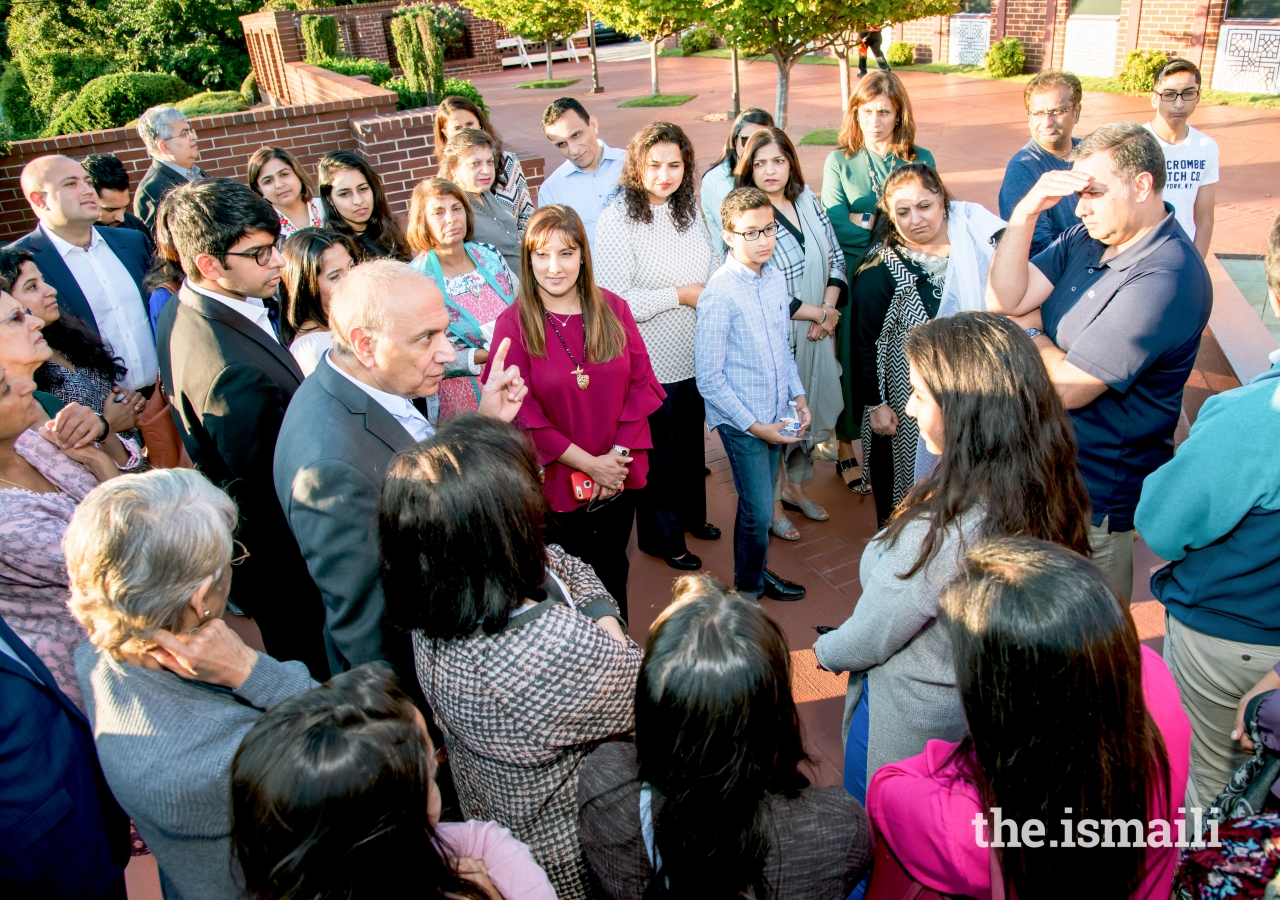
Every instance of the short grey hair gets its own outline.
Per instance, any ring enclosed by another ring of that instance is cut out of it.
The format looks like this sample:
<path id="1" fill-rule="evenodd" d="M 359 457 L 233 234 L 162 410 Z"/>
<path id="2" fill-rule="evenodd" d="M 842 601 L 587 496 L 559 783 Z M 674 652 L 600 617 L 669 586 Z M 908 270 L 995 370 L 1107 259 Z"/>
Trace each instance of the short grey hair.
<path id="1" fill-rule="evenodd" d="M 394 284 L 406 278 L 428 278 L 405 263 L 396 260 L 383 258 L 364 262 L 351 269 L 334 287 L 330 303 L 329 316 L 334 355 L 340 358 L 349 358 L 355 354 L 349 339 L 350 331 L 357 326 L 372 336 L 384 336 L 390 331 L 391 323 L 387 311 L 387 301 L 395 296 Z"/>
<path id="2" fill-rule="evenodd" d="M 70 607 L 95 646 L 114 655 L 131 637 L 147 641 L 158 629 L 175 629 L 194 593 L 207 578 L 222 579 L 230 562 L 238 510 L 230 497 L 193 469 L 173 468 L 111 479 L 90 492 L 76 509 L 62 541 L 71 589 Z"/>
<path id="3" fill-rule="evenodd" d="M 1164 155 L 1154 135 L 1143 126 L 1131 121 L 1120 121 L 1101 126 L 1081 140 L 1068 158 L 1073 162 L 1100 152 L 1111 152 L 1114 171 L 1127 185 L 1132 183 L 1138 175 L 1144 172 L 1152 174 L 1153 190 L 1158 193 L 1163 191 L 1166 181 L 1166 165 Z"/>
<path id="4" fill-rule="evenodd" d="M 148 108 L 138 119 L 137 130 L 149 152 L 153 154 L 158 151 L 158 142 L 171 139 L 174 135 L 177 123 L 189 120 L 187 115 L 174 107 L 165 105 Z"/>

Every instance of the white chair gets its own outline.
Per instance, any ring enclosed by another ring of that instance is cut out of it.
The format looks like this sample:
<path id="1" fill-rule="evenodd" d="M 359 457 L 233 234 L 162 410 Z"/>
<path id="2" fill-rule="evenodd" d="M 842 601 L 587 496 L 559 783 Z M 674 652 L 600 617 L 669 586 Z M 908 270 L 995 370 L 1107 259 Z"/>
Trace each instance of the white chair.
<path id="1" fill-rule="evenodd" d="M 495 41 L 495 48 L 500 51 L 512 49 L 516 49 L 520 67 L 521 66 L 532 69 L 533 67 L 526 50 L 525 44 L 520 36 Z"/>

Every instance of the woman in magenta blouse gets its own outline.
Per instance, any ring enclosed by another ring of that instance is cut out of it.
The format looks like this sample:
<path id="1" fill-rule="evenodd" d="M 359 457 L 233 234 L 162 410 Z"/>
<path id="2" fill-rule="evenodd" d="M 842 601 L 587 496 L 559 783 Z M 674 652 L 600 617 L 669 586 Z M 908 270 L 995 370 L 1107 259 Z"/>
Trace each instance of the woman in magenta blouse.
<path id="1" fill-rule="evenodd" d="M 1140 643 L 1127 605 L 1096 565 L 1060 545 L 1028 538 L 1000 538 L 968 551 L 959 575 L 938 601 L 954 649 L 956 678 L 970 735 L 959 743 L 931 740 L 922 754 L 880 768 L 870 781 L 866 807 L 877 832 L 877 863 L 870 894 L 897 867 L 886 864 L 885 846 L 909 876 L 934 891 L 977 898 L 1066 896 L 1113 900 L 1168 900 L 1172 887 L 1190 757 L 1191 730 L 1172 677 L 1160 656 Z M 1001 850 L 989 847 L 995 808 L 1002 812 Z M 1128 825 L 1109 836 L 1105 819 Z M 1185 827 L 1190 836 L 1196 824 L 1189 816 Z M 1014 826 L 1020 843 L 1010 843 Z"/>
<path id="2" fill-rule="evenodd" d="M 530 433 L 545 469 L 544 488 L 553 512 L 553 539 L 571 554 L 591 564 L 626 618 L 628 562 L 626 551 L 635 515 L 635 490 L 645 487 L 651 443 L 648 416 L 660 407 L 665 395 L 654 374 L 646 348 L 626 301 L 595 285 L 586 233 L 579 215 L 567 206 L 553 205 L 537 210 L 527 224 L 521 245 L 520 285 L 516 302 L 496 320 L 492 344 L 512 338 L 506 364 L 519 366 L 529 390 L 516 421 Z M 575 490 L 575 478 L 589 480 L 590 492 Z"/>

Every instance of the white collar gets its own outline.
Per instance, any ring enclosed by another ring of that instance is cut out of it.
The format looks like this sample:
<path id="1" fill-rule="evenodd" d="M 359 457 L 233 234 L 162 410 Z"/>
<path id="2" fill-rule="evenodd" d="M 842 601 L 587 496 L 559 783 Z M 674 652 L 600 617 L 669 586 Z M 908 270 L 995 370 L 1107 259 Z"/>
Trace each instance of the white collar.
<path id="1" fill-rule="evenodd" d="M 328 351 L 324 357 L 325 361 L 333 370 L 359 388 L 395 417 L 399 419 L 414 418 L 427 422 L 426 417 L 407 399 L 399 395 L 392 394 L 371 386 L 351 375 L 333 361 Z"/>
<path id="2" fill-rule="evenodd" d="M 68 251 L 77 250 L 87 252 L 97 247 L 103 240 L 96 227 L 91 227 L 91 240 L 88 248 L 78 246 L 67 241 L 56 234 L 42 222 L 40 226 L 44 233 L 58 251 L 59 255 L 64 257 Z"/>
<path id="3" fill-rule="evenodd" d="M 186 279 L 185 284 L 191 290 L 207 297 L 232 306 L 237 309 L 247 306 L 246 315 L 256 316 L 256 311 L 265 311 L 265 306 L 261 298 L 247 297 L 243 300 L 210 291 Z"/>

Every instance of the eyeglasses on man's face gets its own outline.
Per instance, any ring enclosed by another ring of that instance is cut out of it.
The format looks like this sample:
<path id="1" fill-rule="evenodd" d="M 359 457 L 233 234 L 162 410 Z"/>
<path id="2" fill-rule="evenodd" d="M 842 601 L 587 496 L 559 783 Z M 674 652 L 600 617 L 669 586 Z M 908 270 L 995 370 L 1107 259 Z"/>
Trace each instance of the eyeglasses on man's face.
<path id="1" fill-rule="evenodd" d="M 226 251 L 224 255 L 229 256 L 235 256 L 249 258 L 253 258 L 259 267 L 266 267 L 270 264 L 275 248 L 274 243 L 244 251 Z"/>
<path id="2" fill-rule="evenodd" d="M 749 229 L 743 232 L 731 231 L 732 234 L 741 236 L 748 242 L 753 242 L 757 240 L 762 236 L 769 237 L 774 237 L 779 229 L 777 223 L 773 223 L 763 229 Z"/>
<path id="3" fill-rule="evenodd" d="M 1191 87 L 1180 92 L 1171 90 L 1156 92 L 1161 101 L 1167 103 L 1173 103 L 1180 97 L 1185 102 L 1190 102 L 1199 99 L 1200 93 L 1200 87 Z"/>
<path id="4" fill-rule="evenodd" d="M 1070 106 L 1044 110 L 1029 110 L 1028 115 L 1034 119 L 1059 119 L 1065 117 L 1074 110 L 1075 106 Z"/>
<path id="5" fill-rule="evenodd" d="M 238 540 L 233 539 L 233 546 L 236 552 L 229 562 L 230 566 L 238 566 L 250 557 L 250 551 Z"/>

